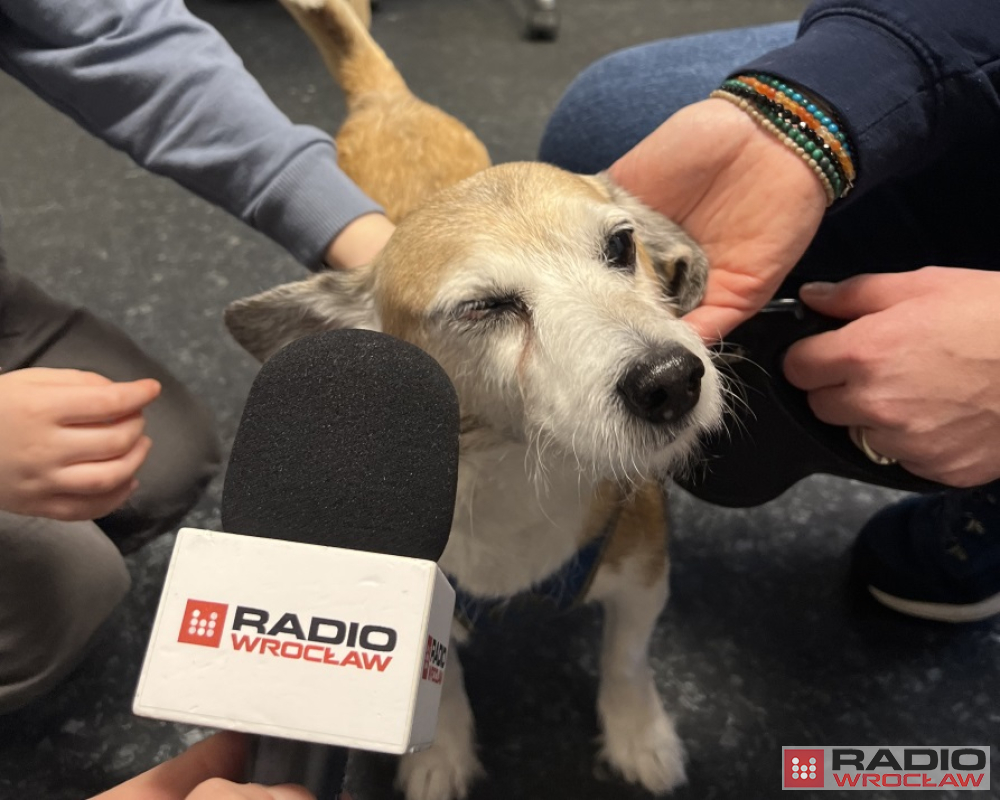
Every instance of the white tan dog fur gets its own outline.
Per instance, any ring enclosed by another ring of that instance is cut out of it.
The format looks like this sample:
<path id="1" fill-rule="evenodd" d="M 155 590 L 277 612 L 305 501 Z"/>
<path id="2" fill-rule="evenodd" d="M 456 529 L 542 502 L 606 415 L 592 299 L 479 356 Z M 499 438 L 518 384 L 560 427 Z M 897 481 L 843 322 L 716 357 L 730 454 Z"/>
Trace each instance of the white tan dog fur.
<path id="1" fill-rule="evenodd" d="M 626 779 L 661 794 L 684 781 L 684 751 L 661 701 L 647 655 L 649 642 L 668 595 L 664 480 L 695 454 L 699 435 L 720 423 L 723 405 L 722 382 L 703 343 L 678 316 L 699 302 L 708 268 L 699 248 L 677 226 L 632 199 L 603 176 L 577 176 L 540 164 L 520 163 L 487 168 L 415 204 L 373 265 L 350 272 L 326 272 L 233 304 L 225 317 L 231 333 L 260 360 L 299 336 L 327 328 L 358 327 L 383 331 L 421 346 L 441 363 L 457 388 L 463 417 L 459 485 L 453 530 L 440 564 L 467 592 L 480 597 L 511 597 L 546 579 L 607 528 L 613 531 L 585 598 L 605 607 L 605 627 L 597 704 L 602 730 L 602 756 Z M 481 770 L 476 752 L 473 719 L 455 646 L 468 632 L 455 623 L 435 744 L 429 749 L 402 757 L 397 780 L 409 800 L 450 800 L 464 796 Z M 343 15 L 343 0 L 331 0 L 313 13 Z"/>

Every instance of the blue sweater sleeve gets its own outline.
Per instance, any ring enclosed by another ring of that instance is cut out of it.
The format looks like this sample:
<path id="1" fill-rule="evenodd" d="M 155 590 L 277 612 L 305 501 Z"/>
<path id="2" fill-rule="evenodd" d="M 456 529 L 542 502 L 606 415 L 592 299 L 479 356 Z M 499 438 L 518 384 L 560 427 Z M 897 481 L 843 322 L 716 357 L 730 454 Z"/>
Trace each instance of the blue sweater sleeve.
<path id="1" fill-rule="evenodd" d="M 172 179 L 269 236 L 309 267 L 318 267 L 327 245 L 348 222 L 363 214 L 380 210 L 336 165 L 336 150 L 330 137 L 315 128 L 293 124 L 276 108 L 218 32 L 189 13 L 180 0 L 0 0 L 0 67 L 59 110 L 114 147 L 126 152 L 142 167 Z"/>
<path id="2" fill-rule="evenodd" d="M 806 9 L 795 43 L 765 55 L 739 71 L 758 70 L 796 83 L 824 99 L 839 112 L 855 143 L 859 179 L 847 202 L 889 179 L 917 171 L 949 149 L 989 139 L 1000 140 L 1000 0 L 819 0 Z"/>

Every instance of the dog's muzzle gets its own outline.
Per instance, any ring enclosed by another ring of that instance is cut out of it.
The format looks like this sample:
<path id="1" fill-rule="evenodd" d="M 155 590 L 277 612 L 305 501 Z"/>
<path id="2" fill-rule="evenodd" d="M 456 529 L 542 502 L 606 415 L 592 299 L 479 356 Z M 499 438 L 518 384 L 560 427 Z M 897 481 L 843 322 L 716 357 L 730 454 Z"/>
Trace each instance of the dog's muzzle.
<path id="1" fill-rule="evenodd" d="M 617 384 L 617 391 L 629 412 L 651 423 L 664 425 L 677 422 L 698 403 L 701 391 L 701 383 L 705 373 L 703 361 L 693 353 L 682 346 L 678 345 L 652 352 L 648 358 L 631 365 Z"/>

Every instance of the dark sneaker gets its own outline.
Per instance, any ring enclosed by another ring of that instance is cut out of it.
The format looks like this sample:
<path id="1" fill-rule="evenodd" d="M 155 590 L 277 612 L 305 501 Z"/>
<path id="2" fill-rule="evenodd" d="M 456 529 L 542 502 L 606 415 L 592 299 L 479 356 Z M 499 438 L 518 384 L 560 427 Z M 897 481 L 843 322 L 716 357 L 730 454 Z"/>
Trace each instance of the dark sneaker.
<path id="1" fill-rule="evenodd" d="M 854 548 L 854 566 L 857 574 L 878 602 L 901 613 L 926 619 L 956 623 L 979 621 L 1000 613 L 1000 485 L 999 481 L 978 489 L 959 491 L 910 498 L 880 511 L 862 528 Z"/>

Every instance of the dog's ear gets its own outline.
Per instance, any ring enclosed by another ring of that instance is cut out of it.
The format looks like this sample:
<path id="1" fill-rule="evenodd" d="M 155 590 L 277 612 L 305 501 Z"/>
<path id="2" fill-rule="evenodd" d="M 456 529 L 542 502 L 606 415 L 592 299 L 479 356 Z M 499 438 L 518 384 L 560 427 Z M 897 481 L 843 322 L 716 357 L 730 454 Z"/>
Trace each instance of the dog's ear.
<path id="1" fill-rule="evenodd" d="M 263 362 L 278 350 L 296 339 L 326 330 L 349 328 L 381 330 L 372 292 L 374 273 L 370 267 L 349 270 L 322 272 L 305 280 L 282 285 L 254 296 L 235 301 L 226 308 L 224 317 L 227 328 L 236 341 L 253 356 Z"/>
<path id="2" fill-rule="evenodd" d="M 625 210 L 634 220 L 637 227 L 636 236 L 650 256 L 666 297 L 684 314 L 695 308 L 703 298 L 708 274 L 708 262 L 704 253 L 694 240 L 678 225 L 647 206 L 613 182 L 607 173 L 600 173 L 596 177 L 613 202 Z"/>

